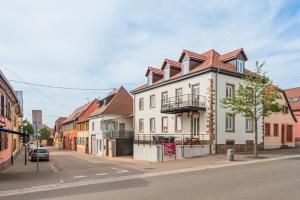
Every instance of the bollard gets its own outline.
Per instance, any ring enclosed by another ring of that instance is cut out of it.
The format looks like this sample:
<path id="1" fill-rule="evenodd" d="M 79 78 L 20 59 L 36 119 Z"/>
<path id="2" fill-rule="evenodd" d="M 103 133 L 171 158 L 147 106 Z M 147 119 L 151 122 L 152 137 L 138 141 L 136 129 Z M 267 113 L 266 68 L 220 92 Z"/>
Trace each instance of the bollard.
<path id="1" fill-rule="evenodd" d="M 227 152 L 227 160 L 230 161 L 234 161 L 235 160 L 234 155 L 234 150 L 232 149 L 228 149 Z"/>

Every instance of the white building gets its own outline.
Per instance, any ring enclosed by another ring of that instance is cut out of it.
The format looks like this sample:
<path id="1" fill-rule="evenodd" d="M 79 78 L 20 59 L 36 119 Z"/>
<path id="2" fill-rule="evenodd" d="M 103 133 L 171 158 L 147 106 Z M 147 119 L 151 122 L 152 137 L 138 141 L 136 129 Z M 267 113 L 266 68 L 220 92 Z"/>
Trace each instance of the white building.
<path id="1" fill-rule="evenodd" d="M 221 55 L 214 50 L 199 54 L 184 50 L 178 62 L 166 59 L 160 69 L 149 67 L 146 74 L 148 80 L 146 84 L 132 91 L 134 98 L 134 119 L 135 129 L 134 152 L 134 159 L 140 160 L 159 161 L 173 159 L 177 159 L 212 154 L 219 152 L 225 152 L 227 148 L 235 148 L 236 151 L 246 151 L 252 149 L 254 141 L 253 123 L 253 119 L 246 119 L 242 116 L 238 115 L 234 116 L 230 114 L 230 110 L 223 109 L 219 101 L 226 97 L 231 98 L 236 89 L 242 81 L 241 79 L 244 75 L 248 75 L 251 72 L 245 68 L 247 57 L 242 48 L 226 54 Z M 259 131 L 259 144 L 262 144 L 262 128 Z M 176 147 L 171 145 L 175 143 Z"/>
<path id="2" fill-rule="evenodd" d="M 122 87 L 108 94 L 104 99 L 100 100 L 100 107 L 92 113 L 89 117 L 89 153 L 94 155 L 103 156 L 108 156 L 112 157 L 116 156 L 133 155 L 133 118 L 132 114 L 133 110 L 133 101 L 131 95 Z"/>

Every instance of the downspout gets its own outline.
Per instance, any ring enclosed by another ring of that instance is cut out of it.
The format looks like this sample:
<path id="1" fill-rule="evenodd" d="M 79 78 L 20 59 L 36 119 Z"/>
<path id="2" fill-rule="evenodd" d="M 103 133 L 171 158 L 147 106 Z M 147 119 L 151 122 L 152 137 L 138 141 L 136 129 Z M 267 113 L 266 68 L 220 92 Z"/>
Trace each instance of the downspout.
<path id="1" fill-rule="evenodd" d="M 215 105 L 216 105 L 215 112 L 215 152 L 217 155 L 218 145 L 217 147 L 218 143 L 218 78 L 219 70 L 220 70 L 218 67 L 215 77 L 215 95 L 216 99 L 215 102 L 216 100 Z"/>

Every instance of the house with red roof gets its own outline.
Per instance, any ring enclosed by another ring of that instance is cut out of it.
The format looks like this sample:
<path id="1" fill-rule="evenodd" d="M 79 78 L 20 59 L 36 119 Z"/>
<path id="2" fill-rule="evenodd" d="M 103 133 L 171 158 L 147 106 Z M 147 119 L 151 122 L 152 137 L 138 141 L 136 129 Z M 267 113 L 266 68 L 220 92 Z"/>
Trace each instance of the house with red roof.
<path id="1" fill-rule="evenodd" d="M 101 156 L 107 156 L 111 157 L 120 156 L 128 156 L 133 154 L 133 100 L 131 95 L 127 91 L 123 86 L 119 88 L 114 90 L 108 94 L 104 98 L 100 100 L 100 107 L 90 114 L 88 118 L 89 120 L 89 144 L 90 142 L 89 150 L 90 154 Z"/>
<path id="2" fill-rule="evenodd" d="M 63 148 L 67 150 L 75 151 L 79 150 L 77 151 L 84 153 L 87 151 L 88 147 L 88 141 L 86 136 L 88 133 L 88 122 L 87 117 L 97 108 L 99 103 L 97 99 L 94 100 L 76 109 L 75 110 L 62 124 L 63 128 Z"/>
<path id="3" fill-rule="evenodd" d="M 297 123 L 295 124 L 294 133 L 295 138 L 296 146 L 300 146 L 300 87 L 296 87 L 298 88 L 293 88 L 285 90 L 285 92 L 287 96 L 290 103 L 291 109 L 297 119 Z"/>
<path id="4" fill-rule="evenodd" d="M 186 50 L 183 50 L 178 60 L 165 59 L 160 67 L 149 67 L 146 72 L 147 83 L 142 85 L 131 92 L 134 97 L 134 128 L 135 132 L 134 141 L 134 159 L 152 161 L 163 161 L 173 159 L 179 159 L 225 152 L 228 148 L 232 148 L 239 152 L 252 150 L 254 142 L 253 119 L 244 117 L 240 115 L 232 115 L 229 109 L 225 109 L 220 105 L 220 100 L 226 97 L 232 98 L 243 77 L 252 73 L 245 66 L 248 59 L 244 50 L 238 49 L 224 54 L 223 55 L 212 49 L 203 53 L 197 53 Z M 261 128 L 259 131 L 259 146 L 263 149 L 263 132 Z"/>

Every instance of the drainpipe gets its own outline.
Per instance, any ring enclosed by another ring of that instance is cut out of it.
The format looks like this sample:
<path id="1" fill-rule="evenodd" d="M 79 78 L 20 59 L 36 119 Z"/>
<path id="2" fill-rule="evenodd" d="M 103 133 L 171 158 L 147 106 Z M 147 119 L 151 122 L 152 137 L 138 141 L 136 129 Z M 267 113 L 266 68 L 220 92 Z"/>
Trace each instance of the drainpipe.
<path id="1" fill-rule="evenodd" d="M 218 68 L 216 73 L 215 80 L 215 98 L 216 96 L 215 102 L 216 100 L 215 105 L 216 105 L 215 112 L 215 123 L 216 121 L 215 126 L 215 152 L 217 155 L 218 146 L 217 148 L 218 142 L 217 138 L 218 140 L 218 80 L 219 68 Z"/>

